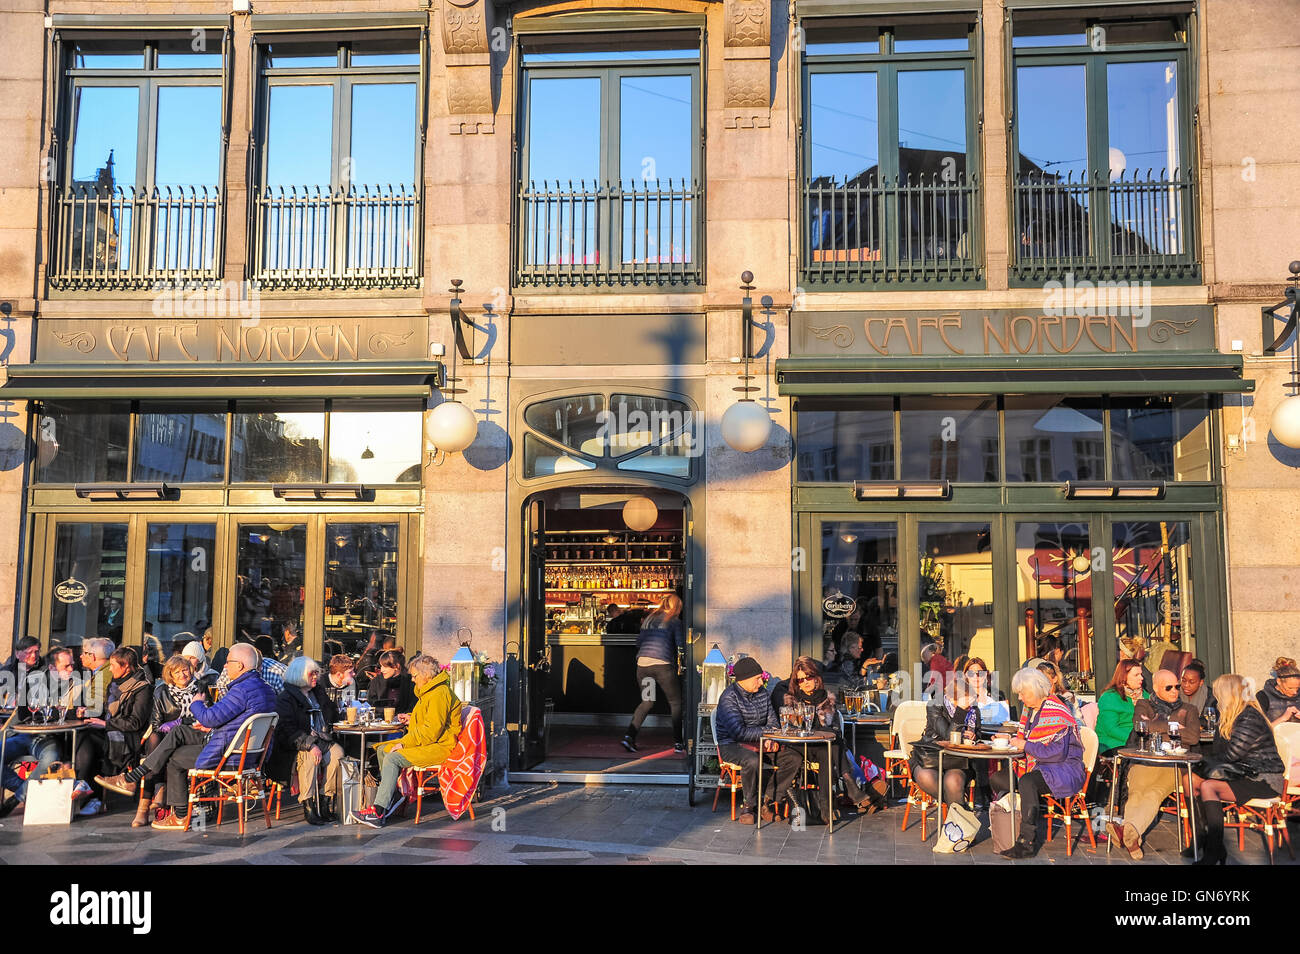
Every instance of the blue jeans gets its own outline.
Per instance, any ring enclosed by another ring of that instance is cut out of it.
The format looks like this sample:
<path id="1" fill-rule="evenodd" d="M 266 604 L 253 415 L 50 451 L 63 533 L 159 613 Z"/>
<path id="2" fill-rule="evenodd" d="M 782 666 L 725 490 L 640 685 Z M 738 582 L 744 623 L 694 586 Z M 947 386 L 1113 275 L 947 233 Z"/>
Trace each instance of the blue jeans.
<path id="1" fill-rule="evenodd" d="M 397 784 L 401 772 L 413 765 L 400 750 L 395 752 L 385 749 L 378 749 L 377 753 L 380 761 L 380 780 L 375 799 L 375 806 L 382 806 L 386 809 L 392 806 L 395 798 Z"/>
<path id="2" fill-rule="evenodd" d="M 40 736 L 20 735 L 15 733 L 8 736 L 4 746 L 3 787 L 15 793 L 21 802 L 25 799 L 27 781 L 19 778 L 16 772 L 10 767 L 10 763 L 29 757 L 36 757 L 37 766 L 31 777 L 42 777 L 52 764 L 61 759 L 61 746 L 56 738 L 48 736 Z"/>

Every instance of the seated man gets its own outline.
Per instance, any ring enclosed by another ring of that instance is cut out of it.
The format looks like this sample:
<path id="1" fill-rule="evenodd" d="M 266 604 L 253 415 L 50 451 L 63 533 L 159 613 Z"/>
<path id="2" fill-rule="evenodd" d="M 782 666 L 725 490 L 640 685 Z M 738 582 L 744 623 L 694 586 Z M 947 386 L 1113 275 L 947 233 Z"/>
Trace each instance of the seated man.
<path id="1" fill-rule="evenodd" d="M 775 816 L 773 806 L 776 796 L 760 798 L 756 785 L 760 756 L 757 745 L 765 731 L 779 729 L 779 724 L 771 697 L 763 687 L 763 668 L 751 657 L 744 657 L 734 665 L 734 683 L 726 688 L 719 698 L 716 711 L 717 740 L 720 755 L 723 760 L 741 765 L 744 809 L 738 819 L 741 824 L 754 824 L 760 800 L 763 821 L 771 821 Z M 775 786 L 770 791 L 783 795 L 788 791 L 802 763 L 802 756 L 791 747 L 779 747 L 775 742 L 763 742 L 763 752 L 775 753 Z"/>
<path id="2" fill-rule="evenodd" d="M 4 745 L 3 787 L 11 793 L 0 805 L 0 818 L 7 816 L 24 804 L 27 790 L 27 780 L 20 779 L 10 767 L 11 762 L 32 757 L 38 763 L 28 778 L 40 778 L 46 774 L 51 765 L 64 758 L 66 735 L 37 735 L 9 732 Z M 24 678 L 27 699 L 44 698 L 57 709 L 70 709 L 78 702 L 79 686 L 73 679 L 75 672 L 73 651 L 65 646 L 52 649 L 48 656 L 48 671 L 28 672 Z M 31 647 L 19 650 L 20 655 L 31 658 Z M 20 718 L 28 710 L 19 709 Z"/>
<path id="3" fill-rule="evenodd" d="M 249 644 L 237 644 L 229 649 L 224 669 L 230 681 L 228 691 L 213 707 L 197 699 L 189 707 L 198 727 L 208 733 L 205 744 L 190 744 L 189 730 L 180 729 L 172 731 L 151 757 L 166 751 L 166 794 L 170 809 L 165 817 L 152 823 L 152 828 L 168 831 L 184 831 L 187 826 L 188 791 L 188 771 L 192 768 L 213 768 L 219 763 L 226 749 L 246 719 L 253 715 L 275 712 L 275 693 L 261 678 L 258 652 Z M 129 792 L 134 794 L 134 782 L 139 779 L 131 779 Z M 102 785 L 113 787 L 108 782 L 117 780 L 104 779 Z"/>
<path id="4" fill-rule="evenodd" d="M 1175 791 L 1178 768 L 1141 764 L 1127 766 L 1127 797 L 1121 809 L 1123 829 L 1113 821 L 1107 824 L 1111 841 L 1122 845 L 1135 860 L 1143 858 L 1142 839 L 1157 817 L 1164 800 Z M 1140 699 L 1134 704 L 1133 729 L 1145 720 L 1150 733 L 1169 735 L 1171 723 L 1179 724 L 1182 742 L 1193 754 L 1199 750 L 1200 718 L 1196 707 L 1180 699 L 1180 680 L 1174 672 L 1161 669 L 1152 678 L 1153 690 L 1150 699 Z"/>
<path id="5" fill-rule="evenodd" d="M 116 646 L 112 640 L 105 638 L 85 639 L 82 644 L 80 662 L 84 677 L 80 705 L 86 710 L 85 714 L 94 717 L 102 716 L 107 701 L 108 687 L 113 677 L 108 664 L 112 653 L 116 650 Z"/>
<path id="6" fill-rule="evenodd" d="M 409 671 L 415 686 L 416 705 L 410 716 L 406 732 L 399 740 L 384 742 L 375 747 L 381 766 L 380 782 L 373 805 L 352 813 L 353 820 L 374 828 L 382 828 L 391 814 L 404 803 L 404 798 L 396 793 L 398 778 L 403 770 L 410 767 L 425 768 L 440 765 L 454 748 L 461 729 L 461 702 L 452 691 L 448 674 L 442 671 L 438 660 L 430 656 L 418 656 L 410 661 Z"/>

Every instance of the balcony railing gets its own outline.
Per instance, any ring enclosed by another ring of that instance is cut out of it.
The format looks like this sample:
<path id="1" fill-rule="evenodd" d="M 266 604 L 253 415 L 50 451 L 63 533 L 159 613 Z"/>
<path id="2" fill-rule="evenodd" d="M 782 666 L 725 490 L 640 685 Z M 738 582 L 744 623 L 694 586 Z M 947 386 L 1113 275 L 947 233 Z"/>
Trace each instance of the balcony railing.
<path id="1" fill-rule="evenodd" d="M 304 288 L 418 288 L 422 256 L 421 195 L 412 187 L 362 187 L 342 189 L 298 187 L 267 189 L 255 196 L 250 275 L 261 287 L 293 289 Z"/>
<path id="2" fill-rule="evenodd" d="M 897 178 L 869 176 L 847 181 L 823 176 L 805 183 L 804 202 L 807 225 L 803 236 L 802 283 L 806 285 L 893 286 L 968 284 L 981 279 L 977 178 L 965 175 L 924 174 Z"/>
<path id="3" fill-rule="evenodd" d="M 50 274 L 51 286 L 60 289 L 147 289 L 157 283 L 211 282 L 220 276 L 223 252 L 222 201 L 219 189 L 203 187 L 166 187 L 160 188 L 108 187 L 91 184 L 73 184 L 56 192 L 54 242 Z"/>
<path id="4" fill-rule="evenodd" d="M 703 284 L 703 205 L 700 186 L 682 179 L 592 183 L 530 182 L 520 190 L 518 204 L 519 235 L 515 284 L 528 287 L 611 287 L 690 286 Z"/>
<path id="5" fill-rule="evenodd" d="M 1179 172 L 1149 171 L 1144 176 L 1137 173 L 1113 180 L 1101 175 L 1077 178 L 1037 172 L 1020 176 L 1015 183 L 1015 246 L 1013 253 L 1015 278 L 1025 282 L 1056 281 L 1068 272 L 1087 279 L 1133 280 L 1195 280 L 1199 274 L 1194 237 L 1195 182 Z"/>

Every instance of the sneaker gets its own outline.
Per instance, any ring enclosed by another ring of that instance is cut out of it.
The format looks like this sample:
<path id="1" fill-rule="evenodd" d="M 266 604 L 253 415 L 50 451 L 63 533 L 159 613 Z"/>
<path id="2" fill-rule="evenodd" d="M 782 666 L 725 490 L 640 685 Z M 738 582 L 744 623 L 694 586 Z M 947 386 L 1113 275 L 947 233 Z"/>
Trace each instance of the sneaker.
<path id="1" fill-rule="evenodd" d="M 381 812 L 374 806 L 368 806 L 368 807 L 352 812 L 351 817 L 356 822 L 377 829 L 384 827 L 387 816 L 387 812 Z"/>
<path id="2" fill-rule="evenodd" d="M 126 796 L 134 796 L 139 783 L 132 781 L 128 781 L 124 773 L 107 777 L 96 775 L 95 782 L 104 788 Z"/>
<path id="3" fill-rule="evenodd" d="M 188 829 L 184 818 L 177 815 L 173 810 L 168 810 L 165 815 L 152 822 L 151 826 L 153 829 L 167 831 L 184 831 Z"/>
<path id="4" fill-rule="evenodd" d="M 10 794 L 0 805 L 0 818 L 6 817 L 24 803 L 17 794 Z"/>
<path id="5" fill-rule="evenodd" d="M 90 817 L 106 813 L 106 808 L 104 804 L 100 799 L 92 798 L 83 805 L 77 812 L 77 817 Z"/>
<path id="6" fill-rule="evenodd" d="M 634 753 L 638 751 L 634 741 L 630 735 L 625 735 L 621 741 L 622 746 L 630 753 Z"/>
<path id="7" fill-rule="evenodd" d="M 74 802 L 89 795 L 93 794 L 93 789 L 86 781 L 78 779 L 75 784 L 73 792 L 71 797 Z"/>
<path id="8" fill-rule="evenodd" d="M 674 753 L 678 755 L 685 754 L 686 750 L 684 743 L 675 743 L 673 749 Z"/>

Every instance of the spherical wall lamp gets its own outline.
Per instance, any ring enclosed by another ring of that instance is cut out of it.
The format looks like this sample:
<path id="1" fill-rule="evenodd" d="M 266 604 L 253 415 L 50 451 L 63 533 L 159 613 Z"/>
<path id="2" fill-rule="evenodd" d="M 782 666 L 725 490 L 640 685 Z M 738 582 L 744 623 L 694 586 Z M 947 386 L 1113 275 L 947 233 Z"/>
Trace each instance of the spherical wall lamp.
<path id="1" fill-rule="evenodd" d="M 1286 447 L 1300 449 L 1300 349 L 1300 335 L 1292 340 L 1290 359 L 1290 380 L 1283 386 L 1288 393 L 1278 404 L 1270 419 L 1270 430 L 1276 440 Z M 1264 355 L 1273 355 L 1290 338 L 1295 335 L 1300 324 L 1300 259 L 1289 264 L 1290 279 L 1285 291 L 1285 300 L 1273 306 L 1262 308 L 1266 336 L 1271 323 L 1281 318 L 1278 312 L 1289 307 L 1285 328 L 1272 343 L 1265 346 Z"/>

